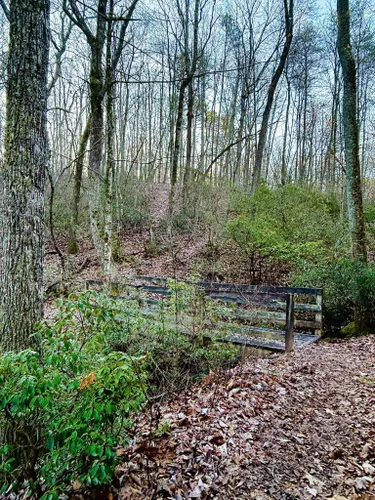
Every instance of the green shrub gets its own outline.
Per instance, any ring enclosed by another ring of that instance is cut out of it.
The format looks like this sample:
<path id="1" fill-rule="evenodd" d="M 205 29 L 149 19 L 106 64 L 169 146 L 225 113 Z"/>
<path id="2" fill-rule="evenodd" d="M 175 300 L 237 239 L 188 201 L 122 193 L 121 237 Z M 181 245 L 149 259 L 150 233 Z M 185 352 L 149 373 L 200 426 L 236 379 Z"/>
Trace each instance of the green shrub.
<path id="1" fill-rule="evenodd" d="M 234 216 L 227 222 L 227 236 L 239 246 L 248 260 L 255 263 L 263 256 L 279 262 L 286 262 L 297 268 L 303 268 L 309 265 L 324 262 L 334 257 L 337 252 L 346 252 L 348 237 L 346 227 L 339 217 L 339 206 L 336 199 L 309 188 L 290 185 L 272 190 L 262 185 L 251 199 L 243 193 L 235 192 L 232 198 L 231 211 Z"/>
<path id="2" fill-rule="evenodd" d="M 295 285 L 324 287 L 324 316 L 326 325 L 329 327 L 328 333 L 337 333 L 349 322 L 354 320 L 355 311 L 365 314 L 369 324 L 374 324 L 375 304 L 375 266 L 366 266 L 360 262 L 356 262 L 346 259 L 339 259 L 331 262 L 327 262 L 322 265 L 308 268 L 295 276 Z"/>
<path id="3" fill-rule="evenodd" d="M 28 490 L 37 492 L 39 498 L 54 499 L 73 483 L 90 486 L 106 483 L 111 479 L 116 462 L 115 444 L 126 444 L 132 423 L 132 414 L 140 409 L 146 400 L 149 392 L 160 394 L 180 389 L 210 371 L 235 358 L 237 350 L 230 346 L 207 338 L 207 320 L 213 317 L 213 305 L 207 303 L 196 286 L 171 283 L 171 301 L 148 310 L 139 308 L 141 300 L 115 300 L 94 292 L 74 294 L 58 302 L 58 311 L 53 319 L 40 325 L 37 330 L 38 351 L 27 350 L 19 353 L 4 353 L 0 358 L 0 421 L 6 429 L 6 439 L 0 449 L 0 482 L 3 492 L 12 485 L 15 492 L 26 481 Z"/>
<path id="4" fill-rule="evenodd" d="M 366 234 L 368 242 L 370 248 L 374 248 L 375 244 L 375 205 L 371 203 L 367 202 L 365 202 L 364 210 L 364 214 L 366 230 Z"/>
<path id="5" fill-rule="evenodd" d="M 115 444 L 126 442 L 129 429 L 132 425 L 131 414 L 139 409 L 145 399 L 145 385 L 146 377 L 142 359 L 132 358 L 121 352 L 111 352 L 106 336 L 109 325 L 114 321 L 114 310 L 110 302 L 87 293 L 60 303 L 57 318 L 50 324 L 45 323 L 40 326 L 36 334 L 40 347 L 38 352 L 28 350 L 18 353 L 4 353 L 0 359 L 0 415 L 6 429 L 6 439 L 1 449 L 0 475 L 3 491 L 13 483 L 15 491 L 21 484 L 20 479 L 26 479 L 31 490 L 38 490 L 40 498 L 58 498 L 59 493 L 74 481 L 87 485 L 97 485 L 108 482 L 112 477 L 116 460 Z"/>

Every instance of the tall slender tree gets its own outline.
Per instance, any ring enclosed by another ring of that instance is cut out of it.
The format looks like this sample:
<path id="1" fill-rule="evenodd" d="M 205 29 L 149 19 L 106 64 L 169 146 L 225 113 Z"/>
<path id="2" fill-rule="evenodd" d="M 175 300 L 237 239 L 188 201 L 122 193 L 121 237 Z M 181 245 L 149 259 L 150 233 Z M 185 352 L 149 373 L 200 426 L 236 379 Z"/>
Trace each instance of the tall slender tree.
<path id="1" fill-rule="evenodd" d="M 1 170 L 2 193 L 1 202 L 2 266 L 0 310 L 0 342 L 3 350 L 20 350 L 32 344 L 32 333 L 36 322 L 41 319 L 43 308 L 43 298 L 42 277 L 43 273 L 44 203 L 45 172 L 48 159 L 46 125 L 47 103 L 47 81 L 50 31 L 49 24 L 50 4 L 49 0 L 11 0 L 8 9 L 2 5 L 10 22 L 9 47 L 6 92 L 7 96 L 4 164 Z"/>
<path id="2" fill-rule="evenodd" d="M 292 42 L 293 34 L 293 18 L 294 0 L 284 0 L 285 33 L 284 43 L 282 52 L 280 56 L 279 62 L 275 71 L 268 89 L 266 105 L 263 114 L 256 155 L 256 159 L 253 172 L 253 177 L 251 189 L 251 193 L 253 194 L 258 186 L 261 178 L 264 151 L 267 141 L 268 126 L 274 99 L 276 88 L 285 66 Z"/>
<path id="3" fill-rule="evenodd" d="M 357 95 L 356 72 L 356 65 L 351 46 L 350 39 L 350 23 L 349 0 L 337 0 L 337 19 L 338 23 L 337 42 L 338 51 L 342 70 L 343 84 L 343 123 L 345 147 L 346 179 L 346 185 L 349 225 L 351 234 L 352 248 L 354 258 L 362 261 L 367 262 L 367 256 L 364 221 L 359 153 L 359 132 L 357 120 Z"/>

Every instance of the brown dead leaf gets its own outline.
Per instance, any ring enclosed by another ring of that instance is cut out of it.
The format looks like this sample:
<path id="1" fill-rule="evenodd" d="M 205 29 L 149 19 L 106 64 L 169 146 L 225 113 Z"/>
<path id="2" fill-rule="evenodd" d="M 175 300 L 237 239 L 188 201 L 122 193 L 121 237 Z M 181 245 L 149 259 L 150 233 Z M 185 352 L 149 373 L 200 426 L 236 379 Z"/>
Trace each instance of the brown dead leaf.
<path id="1" fill-rule="evenodd" d="M 360 457 L 361 458 L 365 460 L 367 459 L 372 448 L 370 443 L 366 443 L 363 447 L 359 455 Z"/>
<path id="2" fill-rule="evenodd" d="M 328 456 L 332 459 L 335 460 L 343 458 L 344 454 L 344 450 L 342 449 L 335 449 L 331 451 Z"/>
<path id="3" fill-rule="evenodd" d="M 373 409 L 375 405 L 373 389 L 369 384 L 358 384 L 357 376 L 375 377 L 375 337 L 319 344 L 297 351 L 293 357 L 279 357 L 275 359 L 250 359 L 224 374 L 213 374 L 204 382 L 158 406 L 158 412 L 173 423 L 172 430 L 162 443 L 150 428 L 150 413 L 141 414 L 138 429 L 145 442 L 139 444 L 141 453 L 134 452 L 132 446 L 124 455 L 122 467 L 118 469 L 124 494 L 120 499 L 149 500 L 162 493 L 179 500 L 189 498 L 284 498 L 329 499 L 333 500 L 366 499 L 372 495 L 375 485 L 373 456 L 375 441 Z M 288 390 L 281 396 L 280 386 Z M 157 458 L 149 461 L 149 452 Z"/>
<path id="4" fill-rule="evenodd" d="M 87 386 L 91 385 L 96 379 L 96 374 L 93 372 L 92 372 L 87 376 L 82 378 L 79 388 L 80 390 L 84 390 Z"/>
<path id="5" fill-rule="evenodd" d="M 182 427 L 186 427 L 191 426 L 191 421 L 188 417 L 184 417 L 186 418 L 183 418 L 177 422 L 178 426 Z"/>
<path id="6" fill-rule="evenodd" d="M 146 455 L 150 457 L 154 457 L 158 455 L 161 451 L 160 448 L 149 444 L 146 440 L 134 446 L 133 451 L 136 453 Z"/>
<path id="7" fill-rule="evenodd" d="M 374 475 L 375 471 L 375 467 L 373 466 L 368 462 L 364 462 L 362 465 L 364 471 L 367 475 L 372 476 Z"/>
<path id="8" fill-rule="evenodd" d="M 77 479 L 76 479 L 72 482 L 72 486 L 73 490 L 77 490 L 76 491 L 80 489 L 82 485 L 82 483 Z"/>
<path id="9" fill-rule="evenodd" d="M 223 445 L 225 441 L 225 437 L 222 433 L 218 432 L 217 432 L 209 438 L 209 441 L 213 444 L 219 446 Z"/>

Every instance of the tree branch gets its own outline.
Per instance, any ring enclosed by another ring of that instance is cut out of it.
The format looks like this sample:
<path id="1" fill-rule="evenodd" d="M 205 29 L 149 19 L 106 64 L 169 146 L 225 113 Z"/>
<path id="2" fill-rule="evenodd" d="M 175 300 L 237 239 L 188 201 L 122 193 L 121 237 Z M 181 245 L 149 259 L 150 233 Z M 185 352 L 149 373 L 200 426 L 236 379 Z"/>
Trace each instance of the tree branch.
<path id="1" fill-rule="evenodd" d="M 5 1 L 4 0 L 0 0 L 0 5 L 8 21 L 11 22 L 11 17 L 9 9 L 5 3 Z"/>
<path id="2" fill-rule="evenodd" d="M 138 0 L 133 0 L 133 1 L 129 8 L 128 7 L 127 16 L 123 19 L 123 23 L 121 27 L 118 43 L 113 56 L 111 68 L 113 73 L 116 69 L 119 59 L 123 50 L 126 32 L 130 21 L 134 19 L 131 17 L 138 2 Z"/>
<path id="3" fill-rule="evenodd" d="M 50 94 L 58 79 L 61 73 L 62 59 L 64 53 L 66 49 L 67 43 L 71 33 L 73 25 L 73 22 L 69 23 L 68 29 L 64 34 L 64 20 L 62 19 L 61 39 L 61 43 L 60 47 L 57 47 L 56 55 L 56 59 L 54 73 L 50 82 L 48 86 L 48 94 Z"/>
<path id="4" fill-rule="evenodd" d="M 90 46 L 92 46 L 95 42 L 95 37 L 89 28 L 80 12 L 75 0 L 69 0 L 69 2 L 72 12 L 68 9 L 67 4 L 66 5 L 67 0 L 64 0 L 63 5 L 63 10 L 70 19 L 85 35 L 87 39 Z"/>

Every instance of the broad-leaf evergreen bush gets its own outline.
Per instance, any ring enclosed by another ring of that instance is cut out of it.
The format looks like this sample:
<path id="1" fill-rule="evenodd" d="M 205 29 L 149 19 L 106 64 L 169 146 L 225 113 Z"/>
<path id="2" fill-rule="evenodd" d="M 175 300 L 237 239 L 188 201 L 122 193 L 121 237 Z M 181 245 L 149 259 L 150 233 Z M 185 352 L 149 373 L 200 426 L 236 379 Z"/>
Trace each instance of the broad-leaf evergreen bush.
<path id="1" fill-rule="evenodd" d="M 365 264 L 348 259 L 335 259 L 335 260 L 324 262 L 316 266 L 308 268 L 295 275 L 295 284 L 303 286 L 318 286 L 324 288 L 324 311 L 325 323 L 328 328 L 327 334 L 340 334 L 342 328 L 355 319 L 355 314 L 359 314 L 366 318 L 366 324 L 365 329 L 369 328 L 373 330 L 375 326 L 375 265 L 366 266 Z"/>
<path id="2" fill-rule="evenodd" d="M 26 487 L 45 500 L 55 498 L 74 483 L 88 486 L 109 483 L 117 461 L 115 446 L 127 444 L 131 432 L 133 414 L 141 409 L 150 394 L 173 393 L 212 370 L 234 360 L 238 349 L 204 336 L 204 329 L 213 318 L 214 309 L 201 294 L 197 287 L 171 282 L 171 300 L 151 309 L 141 308 L 142 298 L 121 300 L 93 292 L 74 294 L 58 302 L 58 309 L 54 318 L 39 325 L 36 334 L 38 351 L 26 350 L 19 353 L 3 353 L 0 357 L 0 425 L 7 430 L 0 450 L 0 483 L 2 491 Z"/>
<path id="3" fill-rule="evenodd" d="M 0 358 L 0 416 L 3 426 L 6 430 L 4 443 L 0 450 L 1 459 L 0 468 L 2 491 L 8 489 L 13 483 L 14 489 L 21 486 L 24 479 L 31 490 L 37 490 L 43 499 L 58 498 L 59 493 L 74 481 L 90 486 L 106 483 L 111 479 L 116 461 L 115 444 L 127 442 L 132 422 L 131 415 L 141 407 L 146 398 L 146 373 L 143 367 L 143 358 L 133 358 L 124 353 L 111 351 L 106 335 L 114 311 L 105 307 L 107 301 L 95 302 L 88 293 L 61 302 L 56 320 L 40 325 L 36 334 L 40 347 L 38 351 L 26 350 L 19 353 L 4 353 Z"/>
<path id="4" fill-rule="evenodd" d="M 227 224 L 227 236 L 238 245 L 248 259 L 254 259 L 265 256 L 279 262 L 285 262 L 297 268 L 304 268 L 330 259 L 340 252 L 347 252 L 349 236 L 345 222 L 340 218 L 340 207 L 335 197 L 323 194 L 311 188 L 292 185 L 271 189 L 262 184 L 253 197 L 246 196 L 243 192 L 235 192 L 232 198 L 231 211 L 232 215 Z"/>
<path id="5" fill-rule="evenodd" d="M 335 196 L 322 193 L 310 187 L 291 185 L 270 190 L 263 184 L 251 198 L 239 191 L 233 194 L 231 207 L 232 215 L 227 224 L 227 233 L 230 239 L 236 243 L 253 267 L 260 259 L 265 257 L 278 263 L 289 265 L 289 283 L 302 286 L 320 287 L 324 289 L 324 322 L 328 329 L 327 334 L 336 334 L 358 314 L 364 317 L 369 325 L 374 324 L 375 298 L 375 267 L 352 261 L 350 249 L 350 236 L 346 220 L 341 213 L 339 201 Z M 373 223 L 373 208 L 368 204 L 365 214 L 368 227 Z"/>

